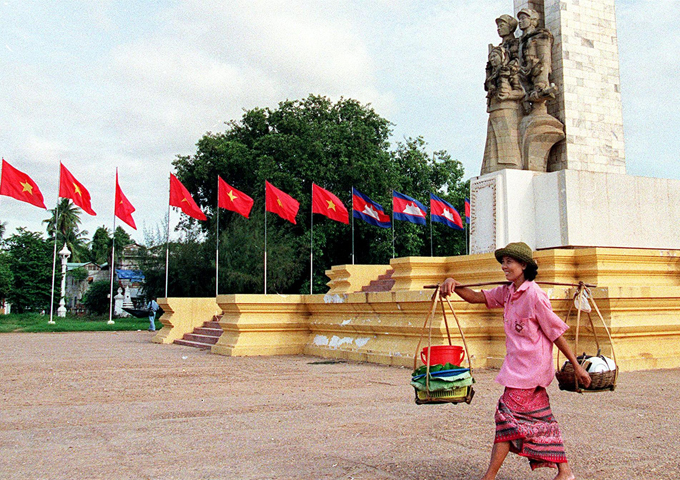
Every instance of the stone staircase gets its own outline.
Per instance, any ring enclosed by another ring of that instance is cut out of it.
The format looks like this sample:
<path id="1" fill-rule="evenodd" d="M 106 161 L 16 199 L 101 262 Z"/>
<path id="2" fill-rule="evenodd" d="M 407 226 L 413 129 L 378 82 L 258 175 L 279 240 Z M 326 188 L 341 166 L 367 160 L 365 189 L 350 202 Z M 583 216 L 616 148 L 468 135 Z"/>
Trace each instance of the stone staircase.
<path id="1" fill-rule="evenodd" d="M 207 349 L 216 344 L 223 331 L 219 324 L 219 320 L 221 319 L 221 315 L 217 316 L 214 316 L 212 320 L 205 322 L 202 326 L 195 329 L 192 333 L 184 335 L 182 339 L 178 339 L 173 342 L 176 344 Z"/>
<path id="2" fill-rule="evenodd" d="M 391 290 L 395 283 L 395 280 L 391 278 L 395 270 L 389 269 L 385 274 L 379 275 L 377 280 L 373 280 L 367 285 L 362 287 L 362 292 L 386 292 Z"/>

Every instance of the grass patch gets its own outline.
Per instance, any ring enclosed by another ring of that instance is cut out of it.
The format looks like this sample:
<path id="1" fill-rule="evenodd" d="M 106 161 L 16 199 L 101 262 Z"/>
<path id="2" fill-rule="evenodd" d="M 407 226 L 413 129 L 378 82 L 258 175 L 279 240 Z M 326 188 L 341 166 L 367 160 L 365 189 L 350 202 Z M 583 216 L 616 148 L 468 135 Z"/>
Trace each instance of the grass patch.
<path id="1" fill-rule="evenodd" d="M 88 316 L 76 317 L 68 314 L 64 317 L 53 316 L 54 324 L 48 324 L 49 315 L 41 315 L 37 313 L 24 313 L 18 314 L 0 315 L 0 333 L 15 332 L 66 332 L 89 331 L 124 331 L 147 330 L 149 326 L 149 320 L 130 317 L 113 319 L 115 323 L 111 325 L 107 324 L 109 316 Z M 155 328 L 163 327 L 157 319 Z"/>

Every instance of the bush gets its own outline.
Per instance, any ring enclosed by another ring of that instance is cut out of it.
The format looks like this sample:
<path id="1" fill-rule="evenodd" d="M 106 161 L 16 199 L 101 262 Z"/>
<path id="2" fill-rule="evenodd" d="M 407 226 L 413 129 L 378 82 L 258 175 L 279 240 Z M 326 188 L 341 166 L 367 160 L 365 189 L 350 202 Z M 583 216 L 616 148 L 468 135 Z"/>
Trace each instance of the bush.
<path id="1" fill-rule="evenodd" d="M 102 280 L 93 282 L 88 290 L 83 297 L 82 302 L 88 309 L 90 312 L 98 314 L 103 314 L 109 310 L 109 305 L 110 283 L 109 281 Z"/>

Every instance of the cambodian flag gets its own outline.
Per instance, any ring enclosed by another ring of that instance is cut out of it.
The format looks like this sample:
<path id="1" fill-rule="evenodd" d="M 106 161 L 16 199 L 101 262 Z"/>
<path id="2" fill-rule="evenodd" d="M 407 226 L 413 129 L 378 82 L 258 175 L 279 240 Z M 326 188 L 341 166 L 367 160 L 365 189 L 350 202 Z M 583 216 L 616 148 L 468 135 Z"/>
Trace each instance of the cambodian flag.
<path id="1" fill-rule="evenodd" d="M 413 198 L 393 190 L 393 214 L 395 219 L 423 225 L 427 224 L 426 223 L 427 207 Z"/>
<path id="2" fill-rule="evenodd" d="M 465 198 L 465 222 L 468 224 L 470 224 L 470 215 L 471 211 L 470 200 L 467 198 Z"/>
<path id="3" fill-rule="evenodd" d="M 464 229 L 462 220 L 456 209 L 449 203 L 431 193 L 430 195 L 431 221 L 442 223 L 452 228 L 460 230 Z"/>
<path id="4" fill-rule="evenodd" d="M 384 213 L 383 207 L 379 204 L 373 201 L 367 196 L 363 194 L 354 188 L 352 188 L 353 200 L 353 217 L 361 219 L 372 225 L 383 228 L 391 228 L 391 221 L 389 216 Z"/>

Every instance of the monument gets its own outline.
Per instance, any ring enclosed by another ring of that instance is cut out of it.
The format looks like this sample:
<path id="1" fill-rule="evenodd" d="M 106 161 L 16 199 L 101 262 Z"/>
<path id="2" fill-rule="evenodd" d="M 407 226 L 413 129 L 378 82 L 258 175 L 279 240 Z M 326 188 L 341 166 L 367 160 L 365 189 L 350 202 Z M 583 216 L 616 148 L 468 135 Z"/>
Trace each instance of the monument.
<path id="1" fill-rule="evenodd" d="M 680 181 L 626 176 L 614 0 L 514 0 L 516 18 L 504 14 L 496 20 L 502 43 L 490 49 L 486 83 L 489 123 L 481 175 L 471 180 L 471 253 L 486 253 L 512 241 L 524 241 L 535 249 L 570 247 L 614 247 L 680 249 Z M 516 26 L 522 34 L 515 35 Z"/>
<path id="2" fill-rule="evenodd" d="M 155 343 L 171 343 L 201 326 L 218 314 L 221 336 L 210 352 L 230 356 L 305 354 L 412 367 L 425 316 L 430 312 L 430 288 L 450 275 L 463 283 L 483 285 L 505 281 L 492 251 L 512 241 L 523 241 L 533 247 L 553 310 L 564 319 L 573 305 L 574 285 L 582 282 L 598 285 L 591 290 L 616 347 L 616 361 L 622 370 L 680 367 L 680 211 L 680 181 L 626 176 L 617 54 L 614 0 L 514 0 L 515 15 L 501 15 L 495 20 L 501 41 L 489 49 L 484 86 L 488 112 L 487 137 L 481 176 L 471 179 L 471 255 L 393 258 L 388 265 L 336 265 L 327 271 L 329 291 L 324 295 L 220 295 L 215 298 L 161 298 L 163 329 L 152 338 Z M 452 299 L 476 367 L 500 367 L 505 351 L 502 311 Z M 579 340 L 579 351 L 596 352 L 600 347 L 597 339 Z M 443 345 L 447 336 L 442 318 L 433 334 L 432 340 Z M 386 290 L 372 285 L 387 281 L 392 285 Z M 599 327 L 591 329 L 602 339 L 607 335 Z M 610 355 L 610 346 L 604 345 L 603 354 Z"/>

